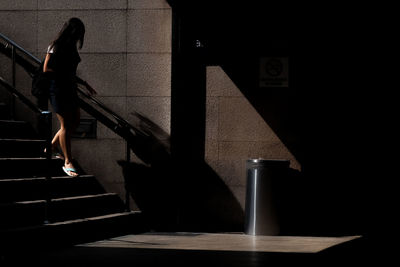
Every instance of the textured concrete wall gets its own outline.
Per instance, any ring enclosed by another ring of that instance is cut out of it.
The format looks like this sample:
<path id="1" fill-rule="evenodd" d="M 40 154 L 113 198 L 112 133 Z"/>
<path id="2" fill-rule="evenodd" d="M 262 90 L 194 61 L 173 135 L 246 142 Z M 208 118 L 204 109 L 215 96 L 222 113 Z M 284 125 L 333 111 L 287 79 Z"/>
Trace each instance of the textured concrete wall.
<path id="1" fill-rule="evenodd" d="M 37 49 L 37 0 L 29 0 L 25 1 L 21 0 L 13 1 L 0 0 L 0 32 L 14 40 L 21 46 L 32 53 L 36 53 Z M 16 71 L 17 80 L 16 81 L 16 87 L 25 94 L 30 92 L 30 79 L 26 72 L 21 68 L 17 66 Z M 12 83 L 11 60 L 2 55 L 0 57 L 0 74 L 7 82 Z M 17 100 L 15 104 L 17 111 L 16 116 L 28 114 L 27 115 L 32 114 L 28 108 Z M 10 105 L 11 102 L 11 96 L 1 89 L 0 96 L 0 101 Z M 26 116 L 28 121 L 34 121 L 33 116 Z"/>
<path id="2" fill-rule="evenodd" d="M 206 124 L 206 149 L 205 153 L 206 161 L 218 174 L 224 181 L 232 191 L 244 209 L 246 188 L 246 173 L 245 164 L 247 159 L 254 158 L 277 159 L 286 159 L 290 160 L 292 169 L 300 169 L 300 166 L 296 159 L 290 152 L 242 93 L 230 79 L 221 67 L 215 66 L 207 67 L 207 89 Z"/>
<path id="3" fill-rule="evenodd" d="M 8 36 L 30 52 L 42 59 L 48 45 L 59 31 L 66 20 L 71 17 L 80 17 L 85 24 L 86 28 L 85 44 L 80 52 L 82 61 L 78 68 L 78 75 L 89 82 L 98 92 L 98 99 L 110 107 L 124 118 L 132 119 L 131 111 L 137 111 L 161 126 L 165 132 L 170 133 L 171 27 L 171 9 L 165 0 L 18 0 L 14 1 L 0 0 L 0 32 Z M 122 172 L 116 161 L 125 157 L 126 149 L 124 141 L 99 123 L 97 132 L 98 138 L 93 140 L 76 138 L 73 142 L 73 155 L 88 173 L 95 174 L 108 190 L 120 192 L 123 197 L 123 179 Z M 29 80 L 23 78 L 25 84 L 19 87 L 29 93 Z M 8 60 L 1 58 L 0 64 Z M 84 112 L 81 117 L 88 117 Z M 58 121 L 54 120 L 56 126 Z"/>

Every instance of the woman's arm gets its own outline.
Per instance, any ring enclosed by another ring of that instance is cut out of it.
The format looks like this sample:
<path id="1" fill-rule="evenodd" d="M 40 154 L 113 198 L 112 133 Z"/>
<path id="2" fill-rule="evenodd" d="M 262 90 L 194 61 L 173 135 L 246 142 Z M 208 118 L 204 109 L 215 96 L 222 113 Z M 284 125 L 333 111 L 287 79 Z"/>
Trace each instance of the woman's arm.
<path id="1" fill-rule="evenodd" d="M 53 72 L 55 71 L 49 68 L 48 67 L 48 63 L 50 59 L 51 55 L 49 52 L 48 54 L 46 54 L 45 60 L 43 68 L 43 72 Z"/>

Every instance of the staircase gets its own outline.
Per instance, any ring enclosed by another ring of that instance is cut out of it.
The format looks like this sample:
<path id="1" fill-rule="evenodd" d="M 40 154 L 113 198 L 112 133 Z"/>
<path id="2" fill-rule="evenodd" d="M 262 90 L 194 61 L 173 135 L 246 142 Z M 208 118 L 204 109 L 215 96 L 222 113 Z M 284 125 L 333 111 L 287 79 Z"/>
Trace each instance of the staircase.
<path id="1" fill-rule="evenodd" d="M 141 213 L 136 211 L 126 211 L 124 203 L 116 193 L 107 193 L 93 175 L 86 174 L 76 161 L 75 163 L 82 175 L 74 178 L 65 175 L 61 168 L 63 164 L 62 160 L 55 158 L 51 158 L 51 179 L 46 179 L 47 164 L 44 152 L 45 140 L 41 140 L 31 125 L 25 121 L 0 120 L 0 237 L 0 251 L 26 248 L 30 249 L 36 248 L 65 246 L 98 240 L 143 231 L 143 226 Z"/>

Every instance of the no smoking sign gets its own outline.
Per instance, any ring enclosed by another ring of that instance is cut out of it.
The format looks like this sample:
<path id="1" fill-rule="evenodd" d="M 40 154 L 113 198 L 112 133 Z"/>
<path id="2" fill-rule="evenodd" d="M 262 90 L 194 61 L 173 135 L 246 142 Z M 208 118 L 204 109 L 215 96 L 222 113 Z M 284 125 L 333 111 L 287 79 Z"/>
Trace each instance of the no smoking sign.
<path id="1" fill-rule="evenodd" d="M 288 87 L 288 82 L 289 78 L 288 73 L 288 57 L 264 57 L 260 59 L 260 66 L 259 87 Z"/>

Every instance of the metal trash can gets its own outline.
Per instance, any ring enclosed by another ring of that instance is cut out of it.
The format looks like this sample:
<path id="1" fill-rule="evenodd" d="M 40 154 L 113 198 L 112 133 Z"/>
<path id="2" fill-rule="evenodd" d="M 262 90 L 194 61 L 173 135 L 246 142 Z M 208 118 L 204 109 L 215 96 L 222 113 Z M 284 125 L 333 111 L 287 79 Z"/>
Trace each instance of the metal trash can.
<path id="1" fill-rule="evenodd" d="M 288 171 L 290 162 L 289 160 L 278 160 L 256 159 L 249 159 L 246 163 L 247 180 L 246 191 L 245 214 L 245 233 L 249 235 L 279 235 L 279 225 L 277 216 L 276 205 L 273 192 L 274 190 L 273 185 L 274 179 L 278 179 Z"/>

